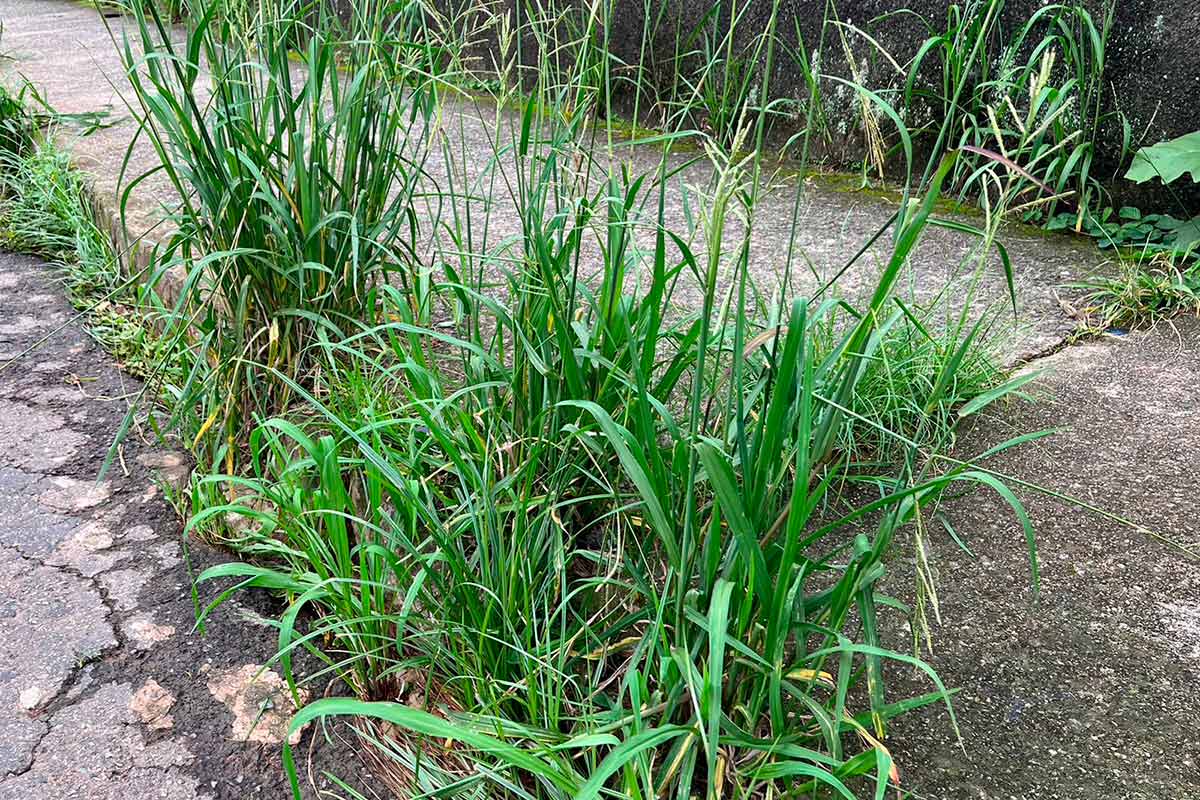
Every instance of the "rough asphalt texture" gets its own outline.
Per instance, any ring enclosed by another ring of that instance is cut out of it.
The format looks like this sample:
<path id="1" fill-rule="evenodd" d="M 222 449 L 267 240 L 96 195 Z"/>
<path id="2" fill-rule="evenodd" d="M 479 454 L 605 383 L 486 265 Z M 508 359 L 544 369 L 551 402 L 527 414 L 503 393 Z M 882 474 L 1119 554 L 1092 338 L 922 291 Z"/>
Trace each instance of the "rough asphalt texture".
<path id="1" fill-rule="evenodd" d="M 1106 510 L 1190 549 L 1192 557 L 1138 530 L 1036 492 L 1020 491 L 1037 530 L 1042 588 L 1036 600 L 1030 591 L 1029 565 L 1021 530 L 1008 507 L 993 494 L 982 491 L 950 505 L 946 514 L 974 556 L 966 554 L 932 521 L 930 537 L 943 625 L 934 628 L 934 651 L 928 660 L 948 686 L 961 689 L 954 702 L 964 747 L 956 745 L 947 714 L 938 708 L 900 719 L 891 733 L 907 787 L 915 798 L 947 800 L 1196 800 L 1200 793 L 1200 579 L 1200 422 L 1195 413 L 1200 377 L 1200 322 L 1189 318 L 1148 332 L 1077 344 L 1035 364 L 1046 371 L 1034 403 L 1019 402 L 1005 408 L 966 435 L 958 448 L 965 458 L 1020 433 L 1053 429 L 1059 433 L 987 462 L 990 468 Z M 929 684 L 898 668 L 889 687 L 894 699 L 931 690 Z M 891 589 L 900 593 L 911 570 L 898 563 Z M 908 632 L 896 631 L 893 647 L 912 648 Z"/>
<path id="2" fill-rule="evenodd" d="M 258 670 L 272 655 L 272 631 L 253 621 L 272 611 L 266 597 L 258 612 L 241 604 L 219 612 L 204 634 L 195 633 L 190 571 L 229 559 L 201 544 L 184 542 L 180 522 L 163 493 L 188 467 L 180 455 L 157 444 L 149 430 L 135 429 L 104 482 L 95 479 L 132 396 L 139 389 L 74 322 L 52 267 L 30 258 L 0 253 L 0 800 L 182 800 L 287 797 L 279 749 L 291 705 L 269 673 L 255 681 Z M 336 739 L 329 745 L 318 733 L 312 755 L 315 776 L 324 768 L 365 775 L 364 767 Z M 306 757 L 315 737 L 310 731 L 297 752 Z"/>

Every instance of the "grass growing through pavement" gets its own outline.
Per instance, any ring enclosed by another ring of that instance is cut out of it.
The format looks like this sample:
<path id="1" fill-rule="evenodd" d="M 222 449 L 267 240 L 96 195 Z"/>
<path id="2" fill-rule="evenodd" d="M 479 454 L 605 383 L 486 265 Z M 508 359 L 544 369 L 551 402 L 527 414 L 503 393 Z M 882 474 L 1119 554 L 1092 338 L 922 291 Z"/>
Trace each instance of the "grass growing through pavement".
<path id="1" fill-rule="evenodd" d="M 1168 252 L 1149 255 L 1145 258 L 1123 258 L 1119 260 L 1115 275 L 1095 277 L 1071 286 L 1084 292 L 1076 303 L 1084 317 L 1088 332 L 1103 331 L 1113 328 L 1138 328 L 1150 326 L 1185 313 L 1200 314 L 1200 261 L 1193 255 L 1176 255 Z"/>
<path id="2" fill-rule="evenodd" d="M 208 354 L 179 389 L 181 408 L 203 405 L 206 414 L 193 442 L 206 445 L 204 463 L 234 465 L 243 430 L 259 415 L 287 408 L 297 384 L 311 388 L 315 365 L 313 341 L 341 338 L 374 313 L 376 286 L 391 279 L 410 286 L 416 279 L 416 195 L 436 88 L 429 70 L 436 69 L 438 55 L 419 45 L 409 47 L 410 28 L 423 24 L 415 6 L 397 17 L 385 16 L 382 6 L 368 21 L 376 37 L 335 41 L 325 31 L 325 10 L 312 27 L 298 4 L 292 14 L 264 11 L 252 36 L 226 16 L 214 19 L 215 6 L 206 8 L 183 50 L 172 42 L 168 23 L 154 6 L 134 5 L 139 41 L 124 44 L 133 92 L 146 121 L 145 129 L 183 203 L 175 218 L 180 228 L 159 264 L 182 267 L 187 274 L 172 336 L 195 329 L 200 335 L 193 348 Z M 221 79 L 208 95 L 196 65 L 201 59 Z"/>
<path id="3" fill-rule="evenodd" d="M 516 116 L 452 97 L 468 48 L 448 22 L 417 3 L 393 5 L 389 17 L 364 4 L 344 39 L 299 4 L 267 8 L 248 32 L 202 16 L 179 44 L 156 11 L 136 8 L 125 54 L 135 107 L 182 199 L 178 232 L 157 264 L 187 275 L 171 328 L 187 346 L 187 374 L 175 388 L 177 419 L 213 471 L 194 486 L 192 529 L 233 518 L 229 541 L 251 558 L 207 571 L 199 581 L 235 580 L 212 604 L 252 586 L 286 593 L 278 659 L 288 681 L 339 679 L 347 694 L 309 704 L 294 722 L 345 716 L 359 722 L 396 793 L 561 798 L 830 793 L 850 797 L 857 778 L 878 798 L 898 779 L 883 739 L 891 717 L 950 697 L 928 666 L 882 646 L 880 615 L 895 603 L 879 594 L 897 533 L 935 510 L 946 492 L 974 484 L 996 490 L 1012 505 L 1037 573 L 1032 529 L 1015 495 L 983 468 L 942 459 L 956 423 L 1012 390 L 989 360 L 987 327 L 964 312 L 949 327 L 897 299 L 898 288 L 956 159 L 942 158 L 899 206 L 878 281 L 860 305 L 836 296 L 767 299 L 748 269 L 762 185 L 763 115 L 742 114 L 730 136 L 701 137 L 709 180 L 689 190 L 693 212 L 682 228 L 667 223 L 684 129 L 646 135 L 638 146 L 662 152 L 656 166 L 635 170 L 609 124 L 610 74 L 595 46 L 611 29 L 607 6 L 596 5 L 577 27 L 534 15 L 519 31 L 497 15 L 496 110 L 522 99 Z M 884 661 L 907 662 L 930 676 L 929 695 L 888 697 Z M 484 151 L 466 151 L 464 114 L 490 115 Z M 559 56 L 518 77 L 517 41 Z M 320 675 L 295 675 L 292 656 L 303 647 L 327 665 Z M 769 65 L 776 56 L 770 36 L 760 52 Z M 685 284 L 700 301 L 683 305 Z M 284 757 L 299 792 L 290 748 Z"/>
<path id="4" fill-rule="evenodd" d="M 155 332 L 134 287 L 121 275 L 119 261 L 107 235 L 98 227 L 80 174 L 71 167 L 69 154 L 57 146 L 51 132 L 43 130 L 30 108 L 41 105 L 40 99 L 26 97 L 27 90 L 15 94 L 0 88 L 0 248 L 42 257 L 59 266 L 68 298 L 84 315 L 88 333 L 113 354 L 127 371 L 144 378 L 164 371 L 172 375 L 175 361 L 169 342 Z"/>

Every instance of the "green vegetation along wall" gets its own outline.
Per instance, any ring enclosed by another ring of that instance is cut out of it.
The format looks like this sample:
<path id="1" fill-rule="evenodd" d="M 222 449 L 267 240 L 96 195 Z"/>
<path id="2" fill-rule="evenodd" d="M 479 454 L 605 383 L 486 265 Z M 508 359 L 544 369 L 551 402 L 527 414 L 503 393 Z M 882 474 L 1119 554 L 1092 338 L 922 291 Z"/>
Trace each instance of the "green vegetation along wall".
<path id="1" fill-rule="evenodd" d="M 1192 0 L 970 0 L 952 3 L 941 0 L 504 0 L 465 4 L 458 0 L 439 0 L 434 5 L 462 26 L 464 8 L 505 21 L 520 32 L 521 62 L 531 66 L 544 58 L 527 27 L 531 19 L 554 16 L 564 28 L 593 25 L 598 49 L 609 54 L 609 87 L 618 108 L 652 125 L 681 120 L 711 129 L 734 125 L 747 101 L 756 98 L 762 81 L 768 77 L 773 135 L 778 143 L 797 142 L 811 120 L 810 155 L 833 165 L 895 170 L 899 161 L 895 126 L 876 100 L 866 100 L 857 87 L 865 87 L 896 111 L 912 133 L 919 157 L 936 148 L 941 121 L 953 118 L 943 147 L 970 144 L 996 150 L 996 136 L 1017 137 L 1017 116 L 1027 111 L 1031 83 L 1047 70 L 1040 88 L 1050 99 L 1044 108 L 1063 107 L 1046 137 L 1016 161 L 1034 163 L 1038 177 L 1097 206 L 1129 204 L 1176 213 L 1200 211 L 1200 191 L 1163 192 L 1159 185 L 1136 186 L 1121 177 L 1135 149 L 1200 128 L 1195 111 L 1200 91 L 1200 10 Z M 498 26 L 479 25 L 483 66 L 493 62 Z M 772 31 L 771 76 L 766 76 L 768 31 Z M 333 0 L 345 11 L 353 0 Z"/>

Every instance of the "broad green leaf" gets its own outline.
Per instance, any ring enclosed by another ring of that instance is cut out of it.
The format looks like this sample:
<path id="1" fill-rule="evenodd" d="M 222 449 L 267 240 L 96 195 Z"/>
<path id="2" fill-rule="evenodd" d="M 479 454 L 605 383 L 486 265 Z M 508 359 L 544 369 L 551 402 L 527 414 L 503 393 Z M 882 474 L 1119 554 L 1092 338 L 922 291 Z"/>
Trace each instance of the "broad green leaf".
<path id="1" fill-rule="evenodd" d="M 1182 252 L 1186 251 L 1200 243 L 1200 215 L 1186 221 L 1171 221 L 1174 223 L 1171 227 L 1170 245 L 1177 251 Z"/>
<path id="2" fill-rule="evenodd" d="M 1136 153 L 1125 177 L 1137 183 L 1143 183 L 1157 177 L 1169 185 L 1186 173 L 1190 173 L 1193 183 L 1200 183 L 1200 131 L 1195 131 L 1178 138 L 1143 148 Z"/>
<path id="3" fill-rule="evenodd" d="M 655 748 L 681 735 L 695 730 L 689 726 L 667 725 L 647 730 L 628 739 L 609 753 L 592 773 L 588 781 L 575 796 L 575 800 L 592 800 L 599 796 L 608 778 L 642 753 Z"/>

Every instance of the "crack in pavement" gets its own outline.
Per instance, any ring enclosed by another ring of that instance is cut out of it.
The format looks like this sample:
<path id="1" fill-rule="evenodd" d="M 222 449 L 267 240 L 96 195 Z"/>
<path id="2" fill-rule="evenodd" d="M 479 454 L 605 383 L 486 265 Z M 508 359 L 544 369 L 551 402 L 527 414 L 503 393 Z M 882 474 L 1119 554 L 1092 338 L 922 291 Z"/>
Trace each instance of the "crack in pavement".
<path id="1" fill-rule="evenodd" d="M 177 738 L 149 741 L 143 736 L 138 719 L 131 709 L 132 687 L 124 683 L 107 683 L 78 703 L 62 708 L 50 718 L 47 732 L 41 739 L 27 770 L 0 782 L 0 800 L 35 797 L 78 797 L 80 776 L 85 778 L 86 797 L 127 798 L 151 789 L 149 796 L 166 800 L 190 800 L 197 797 L 198 779 L 180 771 L 195 760 L 188 748 Z"/>
<path id="2" fill-rule="evenodd" d="M 178 800 L 291 796 L 280 763 L 279 731 L 286 732 L 290 703 L 277 696 L 276 673 L 258 669 L 274 655 L 274 637 L 249 620 L 279 616 L 277 602 L 266 596 L 242 598 L 216 612 L 203 635 L 196 633 L 191 573 L 229 558 L 197 541 L 183 546 L 181 523 L 159 487 L 180 485 L 188 476 L 188 459 L 137 426 L 125 443 L 123 465 L 99 483 L 95 477 L 124 414 L 132 380 L 73 322 L 46 338 L 46 332 L 71 316 L 64 297 L 54 289 L 51 268 L 37 260 L 0 254 L 0 359 L 24 353 L 43 337 L 47 340 L 19 361 L 0 362 L 0 799 L 107 800 L 140 796 Z M 332 786 L 324 771 L 358 758 L 344 743 L 317 737 L 304 746 L 316 763 L 307 797 Z M 245 731 L 244 704 L 276 708 L 271 724 Z M 39 314 L 29 314 L 27 298 L 38 298 Z"/>
<path id="3" fill-rule="evenodd" d="M 28 558 L 16 548 L 7 545 L 0 554 L 0 598 L 11 611 L 0 624 L 1 648 L 7 668 L 0 680 L 2 690 L 32 722 L 74 685 L 74 678 L 81 667 L 115 649 L 119 644 L 109 620 L 110 610 L 104 603 L 99 592 L 86 580 Z M 5 740 L 5 766 L 11 771 L 14 765 L 26 762 L 28 722 L 20 717 L 6 717 L 0 723 L 0 740 Z"/>

